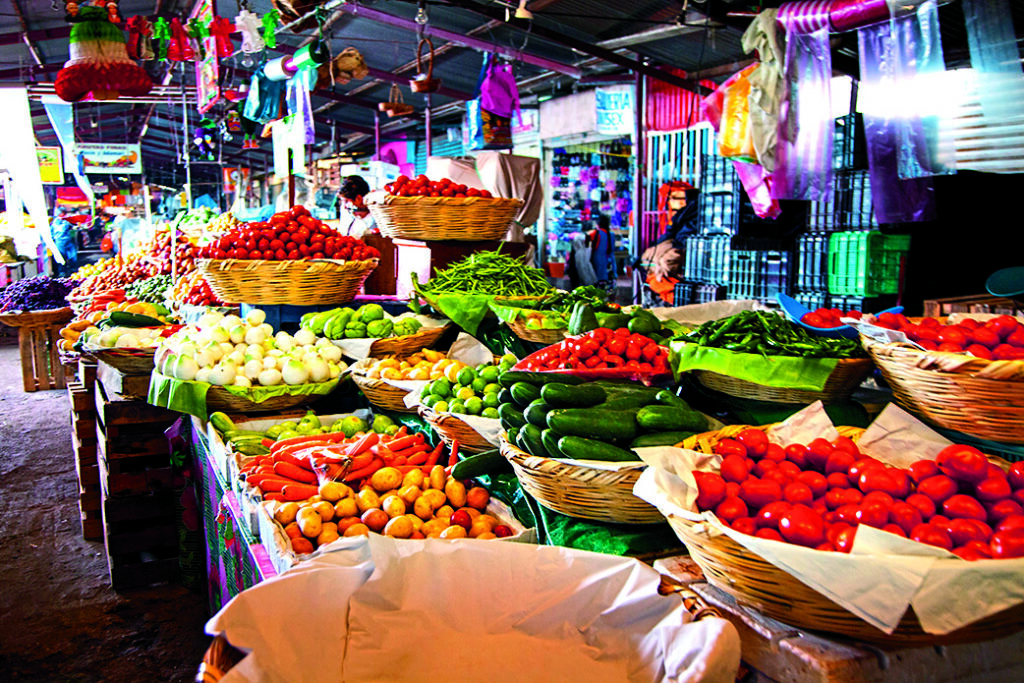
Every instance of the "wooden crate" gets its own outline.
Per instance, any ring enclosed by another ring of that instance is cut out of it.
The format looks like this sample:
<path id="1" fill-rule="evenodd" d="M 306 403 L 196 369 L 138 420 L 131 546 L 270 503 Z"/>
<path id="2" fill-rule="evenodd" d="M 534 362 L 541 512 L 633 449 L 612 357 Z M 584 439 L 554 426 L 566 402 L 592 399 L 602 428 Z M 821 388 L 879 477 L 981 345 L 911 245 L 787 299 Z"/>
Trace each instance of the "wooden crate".
<path id="1" fill-rule="evenodd" d="M 169 461 L 169 456 L 165 449 L 162 454 L 110 460 L 99 458 L 98 477 L 104 496 L 111 497 L 130 495 L 140 495 L 152 492 L 156 493 L 171 490 L 175 479 L 174 472 Z"/>
<path id="2" fill-rule="evenodd" d="M 98 363 L 97 374 L 97 380 L 102 383 L 108 395 L 114 394 L 129 399 L 145 401 L 148 395 L 151 373 L 135 374 L 126 374 L 102 361 Z"/>
<path id="3" fill-rule="evenodd" d="M 923 301 L 924 316 L 936 317 L 947 316 L 954 313 L 1002 314 L 1015 315 L 1015 303 L 1012 299 L 997 297 L 985 294 L 972 295 L 928 300 Z"/>
<path id="4" fill-rule="evenodd" d="M 95 396 L 97 417 L 103 428 L 108 430 L 113 427 L 147 426 L 154 430 L 159 430 L 161 436 L 164 429 L 181 416 L 177 413 L 139 400 L 130 399 L 111 392 L 106 391 L 102 382 L 95 382 Z"/>
<path id="5" fill-rule="evenodd" d="M 80 516 L 82 531 L 82 535 L 85 540 L 93 540 L 102 541 L 104 537 L 104 532 L 100 509 L 98 509 L 90 511 L 80 510 Z"/>
<path id="6" fill-rule="evenodd" d="M 176 577 L 178 572 L 178 544 L 173 493 L 169 492 L 122 497 L 101 495 L 102 527 L 111 585 L 115 590 L 166 582 Z"/>
<path id="7" fill-rule="evenodd" d="M 78 363 L 78 381 L 88 390 L 92 390 L 96 381 L 98 365 L 96 362 L 84 359 L 80 359 Z"/>
<path id="8" fill-rule="evenodd" d="M 82 382 L 76 380 L 67 382 L 68 397 L 72 412 L 86 416 L 90 416 L 95 414 L 95 402 L 94 395 L 90 387 L 86 387 Z"/>
<path id="9" fill-rule="evenodd" d="M 24 326 L 19 328 L 19 348 L 24 392 L 34 392 L 39 390 L 62 389 L 66 387 L 64 368 L 58 355 L 59 331 L 64 324 L 56 325 Z"/>
<path id="10" fill-rule="evenodd" d="M 176 579 L 180 573 L 180 564 L 177 547 L 172 550 L 163 549 L 160 554 L 149 552 L 138 552 L 115 556 L 107 555 L 111 587 L 116 591 L 170 582 Z"/>

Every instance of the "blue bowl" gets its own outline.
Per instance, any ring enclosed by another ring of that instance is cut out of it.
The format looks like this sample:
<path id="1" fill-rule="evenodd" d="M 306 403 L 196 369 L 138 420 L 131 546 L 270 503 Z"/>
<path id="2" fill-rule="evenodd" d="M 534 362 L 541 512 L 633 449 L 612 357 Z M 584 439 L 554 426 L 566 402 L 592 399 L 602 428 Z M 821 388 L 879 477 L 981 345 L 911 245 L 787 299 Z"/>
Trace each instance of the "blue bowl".
<path id="1" fill-rule="evenodd" d="M 844 325 L 834 328 L 818 328 L 810 326 L 801 321 L 802 316 L 810 311 L 803 304 L 784 294 L 779 293 L 776 298 L 780 306 L 790 320 L 810 332 L 819 336 L 831 338 L 845 338 L 856 339 L 859 333 L 855 328 L 849 325 Z M 902 313 L 903 307 L 897 306 L 878 312 Z"/>

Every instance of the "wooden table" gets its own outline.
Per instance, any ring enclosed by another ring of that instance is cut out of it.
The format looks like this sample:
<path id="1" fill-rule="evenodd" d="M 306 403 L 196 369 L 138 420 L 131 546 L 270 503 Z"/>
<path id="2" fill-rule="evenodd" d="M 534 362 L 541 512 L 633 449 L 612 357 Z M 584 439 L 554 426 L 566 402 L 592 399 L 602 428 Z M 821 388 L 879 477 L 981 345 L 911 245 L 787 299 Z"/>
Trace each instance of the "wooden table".
<path id="1" fill-rule="evenodd" d="M 700 596 L 705 605 L 715 609 L 736 627 L 740 635 L 744 667 L 752 674 L 751 680 L 760 683 L 815 683 L 834 682 L 937 683 L 969 681 L 973 683 L 1004 683 L 1008 681 L 1024 681 L 1024 630 L 998 640 L 962 645 L 889 648 L 801 630 L 765 616 L 739 603 L 729 595 L 705 582 L 701 570 L 685 555 L 655 561 L 653 566 L 671 583 L 688 587 Z"/>

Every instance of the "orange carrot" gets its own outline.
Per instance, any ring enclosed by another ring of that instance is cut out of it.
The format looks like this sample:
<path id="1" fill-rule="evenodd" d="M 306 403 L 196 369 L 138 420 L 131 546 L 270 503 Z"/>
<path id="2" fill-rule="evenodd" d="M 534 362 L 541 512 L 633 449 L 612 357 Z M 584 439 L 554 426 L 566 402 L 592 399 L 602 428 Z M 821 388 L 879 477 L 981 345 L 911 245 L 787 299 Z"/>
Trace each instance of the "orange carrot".
<path id="1" fill-rule="evenodd" d="M 288 484 L 281 491 L 285 500 L 292 501 L 299 501 L 306 500 L 311 497 L 318 494 L 318 486 L 303 484 Z"/>
<path id="2" fill-rule="evenodd" d="M 345 474 L 344 480 L 347 482 L 366 477 L 372 474 L 384 466 L 383 460 L 379 458 L 374 458 L 370 464 L 362 468 L 355 470 L 351 470 Z"/>
<path id="3" fill-rule="evenodd" d="M 272 456 L 272 459 L 275 464 L 280 463 L 286 463 L 299 468 L 312 471 L 312 466 L 307 458 L 303 457 L 298 457 L 292 454 L 282 452 L 278 452 Z"/>
<path id="4" fill-rule="evenodd" d="M 421 469 L 424 473 L 429 474 L 430 469 L 436 464 L 444 448 L 445 442 L 441 441 L 437 445 L 430 453 L 422 464 Z"/>
<path id="5" fill-rule="evenodd" d="M 267 492 L 263 493 L 263 500 L 283 501 L 286 500 L 283 494 L 279 492 Z"/>
<path id="6" fill-rule="evenodd" d="M 274 472 L 280 476 L 295 480 L 299 482 L 310 484 L 316 484 L 318 480 L 315 473 L 309 470 L 298 467 L 288 462 L 278 462 L 274 464 Z"/>
<path id="7" fill-rule="evenodd" d="M 371 447 L 379 442 L 379 435 L 374 432 L 369 432 L 350 446 L 345 455 L 353 456 L 361 454 L 370 449 Z"/>
<path id="8" fill-rule="evenodd" d="M 271 448 L 272 453 L 292 445 L 301 444 L 309 445 L 334 443 L 345 439 L 344 434 L 339 432 L 331 432 L 333 433 L 321 434 L 303 435 L 276 441 Z"/>

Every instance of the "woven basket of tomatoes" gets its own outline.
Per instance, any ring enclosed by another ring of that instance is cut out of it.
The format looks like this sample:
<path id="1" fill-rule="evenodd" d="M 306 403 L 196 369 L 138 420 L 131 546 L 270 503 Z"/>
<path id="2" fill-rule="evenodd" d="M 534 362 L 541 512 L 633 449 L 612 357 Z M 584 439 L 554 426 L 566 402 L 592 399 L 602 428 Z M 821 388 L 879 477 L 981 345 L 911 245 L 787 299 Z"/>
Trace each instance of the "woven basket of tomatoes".
<path id="1" fill-rule="evenodd" d="M 201 249 L 197 265 L 213 292 L 221 301 L 229 303 L 311 305 L 343 303 L 352 300 L 378 262 L 379 252 L 357 238 L 343 235 L 312 216 L 304 207 L 298 206 L 288 211 L 276 213 L 269 221 L 242 224 L 221 235 L 215 242 Z"/>
<path id="2" fill-rule="evenodd" d="M 448 179 L 432 181 L 421 175 L 414 179 L 402 176 L 384 188 L 384 192 L 374 192 L 366 196 L 365 203 L 385 237 L 430 240 L 456 240 L 463 241 L 503 239 L 524 201 L 517 198 L 494 197 L 489 191 L 471 188 Z"/>

